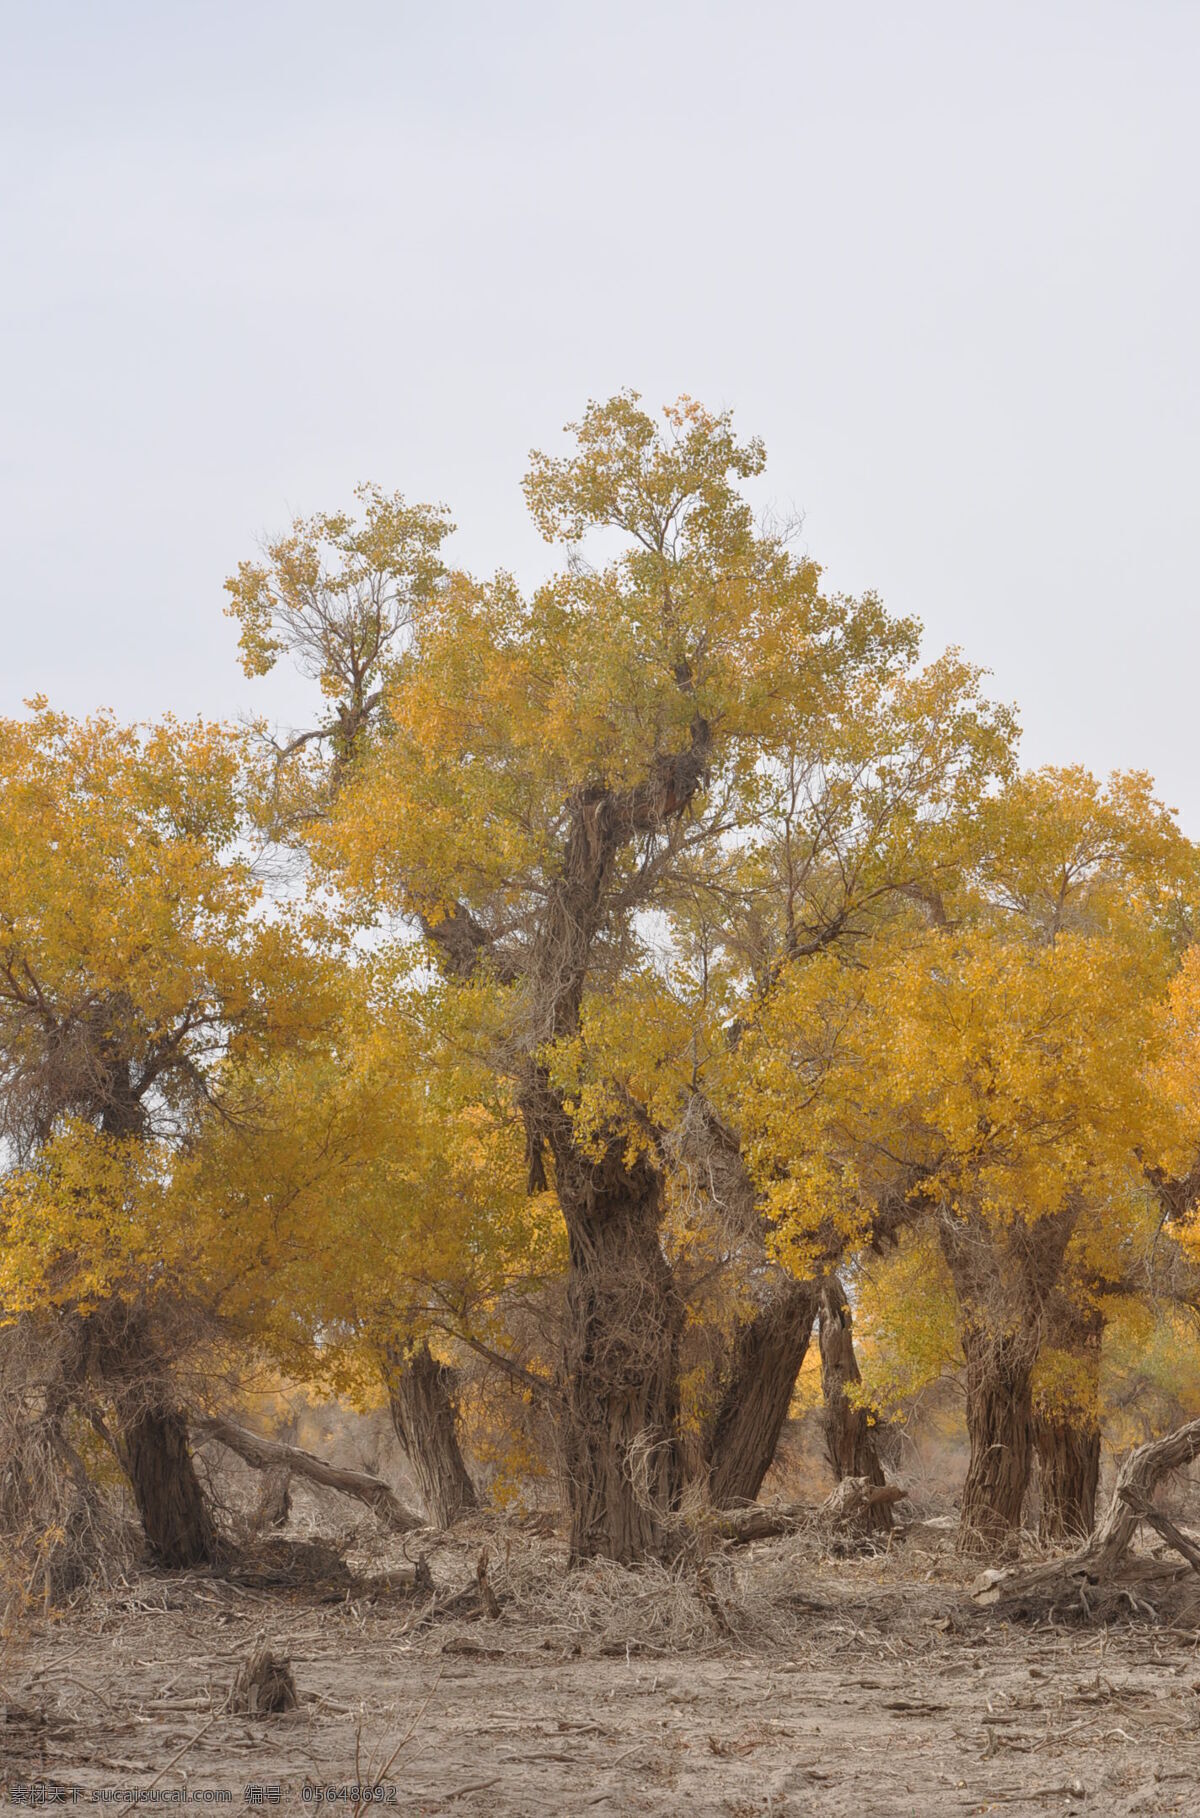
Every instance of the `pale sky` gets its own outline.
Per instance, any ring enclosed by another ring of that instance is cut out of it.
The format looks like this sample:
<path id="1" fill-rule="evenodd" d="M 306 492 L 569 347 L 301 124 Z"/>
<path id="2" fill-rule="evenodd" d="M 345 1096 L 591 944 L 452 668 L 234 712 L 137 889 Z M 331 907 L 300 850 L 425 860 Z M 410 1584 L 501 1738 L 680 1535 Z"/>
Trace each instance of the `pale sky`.
<path id="1" fill-rule="evenodd" d="M 1200 5 L 1165 0 L 826 4 L 431 0 L 0 0 L 0 243 L 4 256 L 0 527 L 4 597 L 0 712 L 38 690 L 73 712 L 107 704 L 128 717 L 289 709 L 288 694 L 242 678 L 220 583 L 292 514 L 343 505 L 363 478 L 452 505 L 458 561 L 535 580 L 551 558 L 526 520 L 518 485 L 530 445 L 550 443 L 587 400 L 630 384 L 656 405 L 683 391 L 735 410 L 741 428 L 768 441 L 770 496 L 804 513 L 803 539 L 836 590 L 877 589 L 892 608 L 924 619 L 930 656 L 952 641 L 992 669 L 995 694 L 1020 705 L 1027 761 L 1146 767 L 1200 835 L 1200 771 L 1192 751 L 1200 653 L 1194 522 L 1200 470 Z"/>

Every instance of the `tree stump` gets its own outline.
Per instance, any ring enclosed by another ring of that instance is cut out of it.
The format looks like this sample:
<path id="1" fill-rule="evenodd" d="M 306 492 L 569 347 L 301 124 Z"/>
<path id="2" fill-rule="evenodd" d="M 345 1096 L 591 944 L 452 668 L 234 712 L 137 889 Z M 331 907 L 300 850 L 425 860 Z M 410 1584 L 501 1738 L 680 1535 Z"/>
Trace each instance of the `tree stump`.
<path id="1" fill-rule="evenodd" d="M 233 1683 L 228 1702 L 229 1712 L 255 1715 L 276 1714 L 296 1709 L 298 1699 L 289 1660 L 276 1657 L 265 1645 L 259 1644 L 243 1663 Z"/>

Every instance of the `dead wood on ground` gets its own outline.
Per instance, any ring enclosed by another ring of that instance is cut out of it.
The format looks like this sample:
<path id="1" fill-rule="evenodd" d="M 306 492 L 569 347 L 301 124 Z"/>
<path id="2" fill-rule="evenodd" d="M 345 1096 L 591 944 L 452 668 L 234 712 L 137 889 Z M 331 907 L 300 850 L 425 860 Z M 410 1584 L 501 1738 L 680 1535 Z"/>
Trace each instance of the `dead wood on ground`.
<path id="1" fill-rule="evenodd" d="M 216 1439 L 257 1470 L 266 1471 L 279 1466 L 286 1466 L 293 1475 L 341 1492 L 367 1504 L 384 1526 L 397 1533 L 412 1532 L 427 1525 L 415 1514 L 406 1508 L 382 1480 L 369 1473 L 336 1466 L 328 1461 L 294 1446 L 256 1434 L 223 1417 L 211 1416 L 193 1422 L 194 1430 L 205 1438 Z"/>
<path id="2" fill-rule="evenodd" d="M 1164 1477 L 1200 1457 L 1200 1420 L 1195 1420 L 1134 1450 L 1121 1466 L 1110 1502 L 1084 1546 L 1069 1557 L 1024 1568 L 985 1571 L 972 1587 L 972 1601 L 1005 1617 L 1075 1615 L 1089 1621 L 1111 1613 L 1116 1599 L 1143 1608 L 1142 1595 L 1153 1581 L 1168 1583 L 1179 1576 L 1180 1567 L 1162 1562 L 1131 1561 L 1127 1554 L 1141 1522 L 1146 1521 L 1196 1570 L 1200 1571 L 1200 1547 L 1151 1505 L 1154 1491 Z"/>

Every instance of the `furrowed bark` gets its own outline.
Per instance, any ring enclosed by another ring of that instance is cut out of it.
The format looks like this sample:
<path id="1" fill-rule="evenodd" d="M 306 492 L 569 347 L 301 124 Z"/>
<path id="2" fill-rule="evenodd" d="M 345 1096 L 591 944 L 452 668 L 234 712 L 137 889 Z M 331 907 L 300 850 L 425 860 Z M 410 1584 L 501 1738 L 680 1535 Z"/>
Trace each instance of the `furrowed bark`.
<path id="1" fill-rule="evenodd" d="M 479 1506 L 476 1491 L 462 1456 L 457 1437 L 457 1412 L 453 1396 L 454 1372 L 434 1358 L 424 1339 L 407 1348 L 397 1342 L 385 1347 L 383 1367 L 393 1427 L 411 1465 L 431 1525 L 447 1530 L 462 1514 Z"/>
<path id="2" fill-rule="evenodd" d="M 806 1356 L 817 1309 L 818 1291 L 813 1282 L 780 1279 L 765 1304 L 736 1333 L 731 1361 L 707 1446 L 709 1498 L 714 1508 L 729 1508 L 754 1501 L 773 1462 L 797 1378 Z"/>
<path id="3" fill-rule="evenodd" d="M 998 1552 L 1015 1543 L 1033 1460 L 1033 1371 L 1047 1325 L 1047 1310 L 1056 1291 L 1079 1207 L 1069 1203 L 1062 1211 L 1027 1223 L 1019 1218 L 999 1230 L 969 1207 L 962 1215 L 944 1214 L 938 1231 L 958 1299 L 960 1336 L 966 1364 L 966 1418 L 971 1451 L 961 1504 L 960 1545 L 965 1551 Z"/>
<path id="4" fill-rule="evenodd" d="M 822 1282 L 820 1293 L 819 1330 L 824 1404 L 823 1421 L 826 1454 L 837 1482 L 850 1478 L 865 1480 L 871 1487 L 883 1487 L 885 1480 L 874 1437 L 871 1413 L 854 1393 L 862 1379 L 854 1349 L 852 1313 L 841 1283 L 835 1275 Z M 890 1501 L 881 1499 L 865 1506 L 863 1521 L 868 1528 L 885 1531 L 893 1526 Z"/>
<path id="5" fill-rule="evenodd" d="M 563 1122 L 551 1137 L 558 1194 L 569 1233 L 569 1263 L 564 1328 L 563 1383 L 565 1395 L 563 1446 L 566 1497 L 571 1515 L 570 1556 L 573 1564 L 600 1556 L 625 1563 L 673 1556 L 681 1544 L 676 1516 L 681 1492 L 678 1368 L 684 1308 L 660 1243 L 661 1183 L 656 1167 L 643 1157 L 628 1160 L 624 1136 L 613 1139 L 599 1163 L 581 1156 Z"/>
<path id="6" fill-rule="evenodd" d="M 1079 1283 L 1075 1292 L 1060 1292 L 1052 1300 L 1048 1324 L 1051 1344 L 1070 1358 L 1072 1367 L 1065 1388 L 1052 1397 L 1035 1396 L 1034 1431 L 1040 1498 L 1039 1537 L 1050 1546 L 1080 1540 L 1091 1533 L 1095 1520 L 1101 1445 L 1098 1411 L 1103 1315 L 1094 1295 L 1104 1284 L 1091 1282 L 1091 1294 Z"/>
<path id="7" fill-rule="evenodd" d="M 130 1481 L 148 1543 L 157 1563 L 167 1568 L 185 1568 L 212 1561 L 216 1535 L 191 1457 L 186 1419 L 176 1406 L 140 1405 L 131 1411 L 118 1404 L 116 1437 L 119 1460 Z"/>
<path id="8" fill-rule="evenodd" d="M 1034 1433 L 1041 1501 L 1038 1537 L 1048 1546 L 1081 1539 L 1090 1533 L 1094 1524 L 1100 1465 L 1101 1433 L 1095 1421 L 1083 1415 L 1035 1416 Z"/>
<path id="9" fill-rule="evenodd" d="M 86 1334 L 93 1369 L 112 1401 L 114 1450 L 131 1486 L 150 1552 L 158 1564 L 172 1570 L 211 1562 L 215 1554 L 216 1532 L 191 1454 L 186 1417 L 174 1397 L 144 1311 L 114 1303 L 87 1317 Z"/>
<path id="10" fill-rule="evenodd" d="M 967 1369 L 966 1417 L 971 1452 L 961 1500 L 961 1542 L 966 1550 L 992 1551 L 1003 1548 L 1020 1529 L 1022 1509 L 1029 1480 L 1032 1455 L 1032 1356 L 1024 1334 L 997 1333 L 966 1319 L 961 1330 Z"/>
<path id="11" fill-rule="evenodd" d="M 294 1446 L 255 1433 L 223 1417 L 210 1416 L 194 1420 L 193 1429 L 203 1437 L 215 1439 L 234 1452 L 255 1469 L 266 1472 L 278 1467 L 286 1467 L 291 1474 L 351 1496 L 369 1506 L 383 1525 L 395 1532 L 410 1532 L 426 1526 L 421 1519 L 405 1507 L 383 1481 L 369 1473 L 336 1466 L 326 1460 Z"/>

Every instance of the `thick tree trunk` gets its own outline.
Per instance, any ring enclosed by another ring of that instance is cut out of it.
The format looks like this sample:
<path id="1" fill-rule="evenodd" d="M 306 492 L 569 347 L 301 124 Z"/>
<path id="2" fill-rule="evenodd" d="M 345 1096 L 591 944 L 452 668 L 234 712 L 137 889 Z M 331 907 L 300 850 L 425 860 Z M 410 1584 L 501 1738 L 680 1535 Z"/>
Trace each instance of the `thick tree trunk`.
<path id="1" fill-rule="evenodd" d="M 986 1322 L 965 1318 L 961 1329 L 967 1368 L 966 1420 L 971 1453 L 962 1495 L 960 1541 L 965 1550 L 995 1552 L 1007 1546 L 1019 1530 L 1032 1461 L 1032 1384 L 1033 1350 L 1024 1333 L 992 1332 Z"/>
<path id="2" fill-rule="evenodd" d="M 1078 1540 L 1088 1535 L 1094 1526 L 1101 1443 L 1098 1410 L 1103 1317 L 1093 1292 L 1103 1284 L 1092 1283 L 1093 1295 L 1077 1282 L 1073 1293 L 1062 1292 L 1052 1301 L 1049 1328 L 1054 1349 L 1067 1353 L 1073 1366 L 1053 1397 L 1035 1396 L 1034 1432 L 1040 1494 L 1040 1538 L 1049 1545 Z"/>
<path id="3" fill-rule="evenodd" d="M 862 1380 L 854 1349 L 852 1312 L 839 1279 L 830 1275 L 822 1284 L 820 1292 L 819 1330 L 824 1405 L 823 1424 L 826 1454 L 837 1482 L 847 1478 L 864 1479 L 870 1486 L 883 1487 L 885 1479 L 874 1438 L 872 1415 L 853 1392 Z M 864 1519 L 867 1526 L 881 1531 L 893 1527 L 891 1504 L 882 1500 L 868 1506 Z"/>
<path id="4" fill-rule="evenodd" d="M 431 1525 L 446 1530 L 464 1513 L 478 1507 L 478 1498 L 461 1453 L 457 1436 L 457 1413 L 452 1393 L 453 1372 L 434 1358 L 426 1341 L 406 1349 L 398 1343 L 385 1348 L 384 1374 L 393 1425 L 411 1465 Z"/>
<path id="5" fill-rule="evenodd" d="M 773 1462 L 797 1378 L 806 1356 L 817 1306 L 818 1290 L 813 1282 L 784 1280 L 774 1284 L 770 1298 L 737 1332 L 726 1378 L 707 1444 L 708 1497 L 714 1508 L 730 1508 L 754 1501 Z"/>
<path id="6" fill-rule="evenodd" d="M 660 1242 L 661 1178 L 645 1156 L 627 1159 L 625 1136 L 613 1138 L 599 1162 L 583 1155 L 576 1146 L 564 1114 L 550 1126 L 557 1190 L 570 1237 L 564 1332 L 563 1377 L 564 1400 L 563 1453 L 566 1498 L 571 1516 L 570 1555 L 573 1564 L 599 1556 L 626 1563 L 673 1556 L 681 1543 L 678 1512 L 681 1489 L 678 1366 L 684 1308 Z"/>
<path id="7" fill-rule="evenodd" d="M 216 1547 L 215 1529 L 192 1458 L 185 1415 L 173 1398 L 165 1367 L 144 1309 L 112 1302 L 86 1317 L 83 1338 L 95 1377 L 111 1397 L 114 1427 L 111 1438 L 120 1464 L 130 1482 L 149 1548 L 157 1563 L 168 1568 L 185 1568 L 212 1561 Z"/>
<path id="8" fill-rule="evenodd" d="M 157 1563 L 167 1568 L 184 1568 L 210 1562 L 215 1551 L 215 1532 L 191 1456 L 186 1419 L 178 1408 L 136 1391 L 118 1397 L 116 1405 L 116 1441 L 119 1460 L 131 1484 L 148 1543 Z"/>
<path id="9" fill-rule="evenodd" d="M 1002 1222 L 969 1204 L 944 1213 L 939 1224 L 940 1243 L 953 1279 L 958 1302 L 960 1335 L 966 1364 L 966 1412 L 970 1457 L 962 1496 L 960 1546 L 967 1551 L 997 1552 L 1012 1544 L 1019 1531 L 1033 1457 L 1033 1372 L 1044 1335 L 1052 1329 L 1052 1301 L 1059 1288 L 1067 1248 L 1078 1218 L 1081 1203 L 1072 1197 L 1055 1213 L 1028 1220 L 1017 1217 Z"/>
<path id="10" fill-rule="evenodd" d="M 1101 1434 L 1094 1420 L 1083 1414 L 1035 1417 L 1034 1428 L 1041 1502 L 1039 1536 L 1044 1543 L 1054 1545 L 1084 1539 L 1094 1527 L 1100 1462 Z"/>

